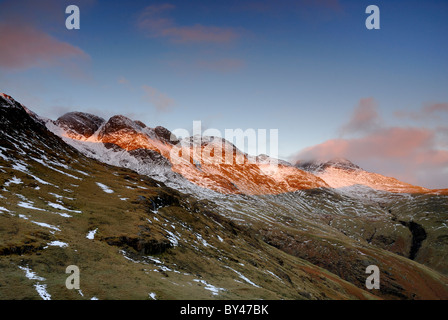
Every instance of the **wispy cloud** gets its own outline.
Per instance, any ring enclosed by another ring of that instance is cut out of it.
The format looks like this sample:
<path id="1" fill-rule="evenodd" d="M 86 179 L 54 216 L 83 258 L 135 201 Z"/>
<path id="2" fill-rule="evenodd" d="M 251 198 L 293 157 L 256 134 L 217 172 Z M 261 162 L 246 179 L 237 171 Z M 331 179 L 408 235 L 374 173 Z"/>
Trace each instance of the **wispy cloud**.
<path id="1" fill-rule="evenodd" d="M 127 79 L 123 77 L 120 77 L 117 81 L 119 84 L 128 85 L 130 84 L 130 81 Z"/>
<path id="2" fill-rule="evenodd" d="M 169 17 L 168 13 L 176 8 L 171 4 L 166 3 L 147 6 L 140 15 L 138 21 L 138 26 L 147 36 L 155 38 L 165 38 L 176 43 L 228 43 L 233 41 L 239 37 L 239 34 L 232 28 L 227 28 L 215 26 L 207 26 L 199 24 L 185 26 L 177 24 L 175 20 Z"/>
<path id="3" fill-rule="evenodd" d="M 444 117 L 448 117 L 448 103 L 439 102 L 435 103 L 425 104 L 420 110 L 416 111 L 399 110 L 394 113 L 396 117 L 403 118 L 409 118 L 417 121 L 429 119 L 434 119 Z"/>
<path id="4" fill-rule="evenodd" d="M 155 88 L 152 87 L 147 85 L 143 85 L 142 88 L 143 89 L 145 94 L 144 95 L 143 99 L 149 103 L 156 108 L 157 111 L 162 112 L 167 112 L 171 111 L 175 103 L 174 99 L 171 98 L 164 93 L 161 92 Z"/>
<path id="5" fill-rule="evenodd" d="M 372 130 L 376 130 L 380 125 L 381 119 L 378 113 L 376 101 L 372 98 L 365 98 L 361 99 L 358 105 L 355 109 L 352 116 L 348 122 L 340 129 L 341 135 L 346 135 L 346 134 L 371 132 Z"/>
<path id="6" fill-rule="evenodd" d="M 60 41 L 50 35 L 31 26 L 23 25 L 16 25 L 0 23 L 0 41 L 3 45 L 0 51 L 0 67 L 8 69 L 25 69 L 33 67 L 45 67 L 59 65 L 63 65 L 65 62 L 80 59 L 85 60 L 90 58 L 83 50 L 68 43 Z"/>

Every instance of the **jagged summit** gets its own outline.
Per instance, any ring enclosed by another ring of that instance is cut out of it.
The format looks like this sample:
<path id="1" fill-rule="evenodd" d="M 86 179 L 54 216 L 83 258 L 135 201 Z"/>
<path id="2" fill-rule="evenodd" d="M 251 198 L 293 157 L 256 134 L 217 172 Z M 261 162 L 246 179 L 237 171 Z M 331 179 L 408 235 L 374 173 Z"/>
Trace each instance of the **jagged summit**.
<path id="1" fill-rule="evenodd" d="M 0 93 L 0 107 L 8 108 L 9 107 L 19 108 L 23 108 L 23 105 L 18 102 L 13 98 L 11 96 L 4 93 Z"/>
<path id="2" fill-rule="evenodd" d="M 0 91 L 0 97 L 3 97 L 5 99 L 12 100 L 12 97 L 4 93 L 1 93 Z"/>
<path id="3" fill-rule="evenodd" d="M 393 178 L 366 171 L 346 158 L 335 158 L 328 161 L 300 161 L 293 165 L 285 161 L 273 159 L 266 155 L 251 156 L 240 150 L 230 142 L 220 137 L 212 137 L 196 136 L 184 138 L 180 141 L 167 129 L 161 126 L 151 128 L 139 120 L 135 121 L 123 115 L 116 115 L 107 120 L 92 114 L 81 112 L 70 112 L 62 116 L 55 121 L 41 118 L 3 92 L 0 96 L 0 104 L 4 107 L 13 107 L 23 109 L 37 121 L 45 125 L 48 129 L 84 154 L 109 164 L 133 169 L 142 174 L 153 176 L 165 182 L 174 180 L 184 186 L 186 180 L 204 189 L 227 193 L 260 194 L 276 194 L 305 189 L 328 188 L 340 188 L 361 185 L 378 190 L 403 193 L 427 193 L 431 190 L 405 183 Z M 178 146 L 190 148 L 191 156 L 174 162 L 172 150 Z M 277 164 L 278 170 L 272 172 L 271 163 Z M 233 162 L 229 165 L 227 156 L 229 151 Z"/>
<path id="4" fill-rule="evenodd" d="M 300 161 L 296 162 L 296 166 L 301 169 L 306 171 L 313 172 L 322 172 L 331 167 L 334 168 L 350 171 L 359 170 L 363 170 L 359 166 L 353 163 L 349 160 L 345 158 L 338 157 L 332 159 L 328 161 L 315 160 L 305 161 Z"/>
<path id="5" fill-rule="evenodd" d="M 136 134 L 140 132 L 143 127 L 129 118 L 122 115 L 115 115 L 108 120 L 106 124 L 102 127 L 99 133 L 99 138 L 109 135 L 118 133 L 120 134 L 131 133 Z"/>
<path id="6" fill-rule="evenodd" d="M 157 137 L 166 142 L 168 142 L 172 144 L 177 144 L 179 141 L 175 135 L 169 130 L 167 128 L 160 126 L 158 126 L 154 128 L 154 132 Z"/>
<path id="7" fill-rule="evenodd" d="M 69 135 L 79 135 L 85 138 L 88 138 L 94 134 L 105 121 L 104 119 L 95 115 L 87 113 L 81 112 L 70 112 L 60 117 L 56 120 L 56 124 L 62 128 L 64 128 Z"/>

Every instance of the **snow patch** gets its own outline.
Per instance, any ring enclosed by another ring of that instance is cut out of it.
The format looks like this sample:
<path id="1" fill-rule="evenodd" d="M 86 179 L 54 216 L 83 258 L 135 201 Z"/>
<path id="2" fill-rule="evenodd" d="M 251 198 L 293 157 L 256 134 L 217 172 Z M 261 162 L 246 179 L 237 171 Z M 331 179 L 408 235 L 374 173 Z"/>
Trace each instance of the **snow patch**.
<path id="1" fill-rule="evenodd" d="M 48 205 L 56 209 L 61 210 L 67 211 L 75 213 L 82 213 L 81 211 L 75 210 L 71 210 L 64 207 L 62 205 L 50 202 L 48 202 Z"/>
<path id="2" fill-rule="evenodd" d="M 115 192 L 109 188 L 109 187 L 101 183 L 97 182 L 96 183 L 104 192 L 110 194 Z"/>
<path id="3" fill-rule="evenodd" d="M 44 211 L 46 210 L 34 207 L 32 202 L 26 202 L 22 201 L 17 204 L 19 207 L 23 207 L 23 208 L 35 210 L 40 211 Z"/>
<path id="4" fill-rule="evenodd" d="M 12 184 L 23 184 L 22 180 L 21 179 L 16 177 L 15 175 L 14 177 L 4 183 L 5 188 L 6 187 L 9 187 L 11 183 Z"/>
<path id="5" fill-rule="evenodd" d="M 47 286 L 46 284 L 42 284 L 38 281 L 34 286 L 36 290 L 40 297 L 44 300 L 51 300 L 51 296 L 47 291 Z M 25 276 L 30 280 L 43 281 L 47 280 L 44 278 L 39 276 L 28 267 L 29 266 L 25 267 L 19 266 L 19 270 L 20 269 L 25 272 Z"/>
<path id="6" fill-rule="evenodd" d="M 47 243 L 47 245 L 44 249 L 48 248 L 48 246 L 56 246 L 62 248 L 68 247 L 68 244 L 64 242 L 59 241 L 55 240 L 57 241 L 53 241 L 49 243 Z"/>
<path id="7" fill-rule="evenodd" d="M 148 294 L 151 299 L 156 300 L 158 300 L 156 298 L 156 294 L 154 293 L 150 293 Z"/>
<path id="8" fill-rule="evenodd" d="M 217 287 L 212 285 L 208 283 L 204 280 L 197 279 L 193 279 L 193 281 L 198 282 L 204 285 L 206 287 L 203 289 L 211 291 L 213 295 L 218 295 L 220 291 L 226 291 L 226 289 Z"/>
<path id="9" fill-rule="evenodd" d="M 39 222 L 35 221 L 31 221 L 31 222 L 36 224 L 37 225 L 47 228 L 51 229 L 55 231 L 62 231 L 57 227 L 53 226 L 46 223 Z"/>
<path id="10" fill-rule="evenodd" d="M 89 231 L 86 237 L 88 239 L 93 240 L 96 233 L 98 229 L 97 227 L 97 229 Z"/>
<path id="11" fill-rule="evenodd" d="M 238 274 L 241 279 L 255 287 L 259 288 L 261 287 L 257 285 L 250 280 L 242 274 L 239 272 L 227 266 L 225 267 L 233 271 Z"/>

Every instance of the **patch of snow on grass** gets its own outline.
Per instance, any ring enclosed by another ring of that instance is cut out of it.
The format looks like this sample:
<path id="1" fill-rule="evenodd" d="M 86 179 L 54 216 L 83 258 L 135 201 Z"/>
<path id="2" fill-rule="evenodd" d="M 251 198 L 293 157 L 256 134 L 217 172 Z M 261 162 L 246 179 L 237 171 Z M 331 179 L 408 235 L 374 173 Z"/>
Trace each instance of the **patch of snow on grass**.
<path id="1" fill-rule="evenodd" d="M 149 293 L 149 295 L 148 293 L 149 297 L 153 299 L 154 300 L 158 300 L 156 298 L 156 294 L 154 293 Z"/>
<path id="2" fill-rule="evenodd" d="M 86 237 L 88 239 L 93 240 L 96 233 L 98 229 L 97 227 L 97 229 L 89 231 Z"/>
<path id="3" fill-rule="evenodd" d="M 9 187 L 11 183 L 12 184 L 21 184 L 23 183 L 21 179 L 16 177 L 15 175 L 13 178 L 12 178 L 8 181 L 4 183 L 5 188 L 6 187 Z"/>
<path id="4" fill-rule="evenodd" d="M 204 285 L 205 287 L 204 289 L 211 291 L 213 295 L 218 295 L 219 293 L 219 291 L 225 291 L 227 290 L 223 288 L 219 288 L 208 283 L 204 280 L 197 279 L 193 279 L 193 281 L 198 282 Z"/>
<path id="5" fill-rule="evenodd" d="M 200 234 L 195 234 L 196 238 L 200 241 L 201 241 L 204 246 L 204 247 L 208 247 L 209 246 L 208 242 L 204 239 L 202 237 Z"/>
<path id="6" fill-rule="evenodd" d="M 167 237 L 169 241 L 170 241 L 173 246 L 178 246 L 179 237 L 177 236 L 173 233 L 167 230 L 164 230 L 170 235 Z"/>
<path id="7" fill-rule="evenodd" d="M 250 280 L 242 274 L 239 272 L 227 266 L 225 267 L 233 271 L 238 274 L 241 279 L 255 287 L 259 288 L 261 287 L 257 285 Z"/>
<path id="8" fill-rule="evenodd" d="M 47 291 L 47 286 L 46 284 L 42 284 L 38 282 L 39 283 L 34 284 L 34 286 L 36 290 L 40 297 L 44 300 L 51 300 L 51 296 Z M 28 279 L 32 280 L 41 281 L 45 281 L 46 279 L 42 277 L 39 276 L 28 267 L 24 267 L 20 266 L 18 267 L 23 271 L 25 271 L 25 275 Z"/>
<path id="9" fill-rule="evenodd" d="M 46 211 L 43 209 L 37 208 L 32 205 L 34 204 L 29 202 L 25 202 L 21 201 L 23 202 L 19 202 L 17 205 L 24 208 L 29 209 L 41 211 Z"/>
<path id="10" fill-rule="evenodd" d="M 112 190 L 107 186 L 101 183 L 97 182 L 96 183 L 105 193 L 109 193 L 110 194 L 115 192 Z"/>
<path id="11" fill-rule="evenodd" d="M 77 213 L 82 213 L 81 211 L 75 210 L 71 210 L 64 207 L 62 205 L 50 202 L 48 202 L 48 205 L 56 209 L 61 210 Z"/>
<path id="12" fill-rule="evenodd" d="M 46 284 L 42 284 L 38 283 L 34 285 L 40 297 L 44 300 L 51 300 L 51 295 L 46 291 L 47 286 Z"/>
<path id="13" fill-rule="evenodd" d="M 39 276 L 28 267 L 25 267 L 19 266 L 19 270 L 20 269 L 23 271 L 25 271 L 25 275 L 28 279 L 32 280 L 45 281 L 46 279 L 42 277 Z"/>
<path id="14" fill-rule="evenodd" d="M 59 228 L 45 223 L 33 221 L 31 221 L 31 222 L 43 227 L 51 229 L 57 231 L 62 231 Z"/>
<path id="15" fill-rule="evenodd" d="M 44 249 L 48 248 L 48 246 L 55 246 L 63 248 L 68 247 L 68 244 L 64 242 L 58 241 L 53 241 L 49 243 L 47 243 L 47 245 Z"/>

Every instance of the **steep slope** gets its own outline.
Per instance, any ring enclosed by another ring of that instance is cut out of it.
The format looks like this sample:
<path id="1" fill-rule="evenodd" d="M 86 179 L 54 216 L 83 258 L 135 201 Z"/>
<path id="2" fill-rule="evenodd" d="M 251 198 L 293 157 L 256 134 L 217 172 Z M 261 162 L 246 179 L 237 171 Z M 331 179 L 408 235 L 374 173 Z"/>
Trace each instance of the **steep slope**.
<path id="1" fill-rule="evenodd" d="M 286 254 L 266 244 L 251 227 L 234 224 L 232 220 L 212 211 L 213 204 L 173 190 L 156 181 L 126 169 L 109 166 L 85 157 L 46 129 L 41 123 L 29 115 L 23 107 L 12 99 L 1 95 L 0 100 L 0 268 L 0 299 L 215 299 L 316 299 L 326 297 L 336 299 L 371 299 L 375 296 L 306 261 Z M 66 275 L 65 268 L 69 265 L 78 265 L 81 273 L 81 290 L 68 290 L 65 286 Z M 317 283 L 312 279 L 317 275 L 325 280 Z"/>
<path id="2" fill-rule="evenodd" d="M 149 299 L 154 296 L 159 299 L 373 299 L 448 299 L 448 291 L 447 264 L 447 197 L 426 194 L 406 195 L 366 189 L 364 194 L 357 195 L 327 188 L 308 189 L 287 193 L 262 195 L 228 194 L 213 192 L 188 194 L 174 190 L 157 181 L 124 168 L 110 166 L 84 156 L 47 130 L 40 120 L 12 99 L 0 97 L 0 252 L 1 256 L 0 298 L 38 299 L 49 294 L 54 299 Z M 71 263 L 81 268 L 81 292 L 66 290 L 65 285 L 65 267 Z M 381 272 L 381 289 L 368 292 L 365 287 L 366 267 L 373 264 L 379 266 Z M 426 239 L 415 233 L 414 223 L 425 229 Z"/>
<path id="3" fill-rule="evenodd" d="M 251 157 L 237 149 L 234 145 L 219 137 L 194 136 L 183 140 L 176 147 L 175 152 L 171 152 L 171 159 L 173 163 L 173 170 L 200 186 L 223 193 L 246 194 L 252 195 L 263 194 L 276 194 L 298 190 L 328 187 L 322 180 L 304 171 L 299 170 L 284 162 L 272 162 L 264 157 Z M 173 160 L 174 153 L 177 157 Z"/>

